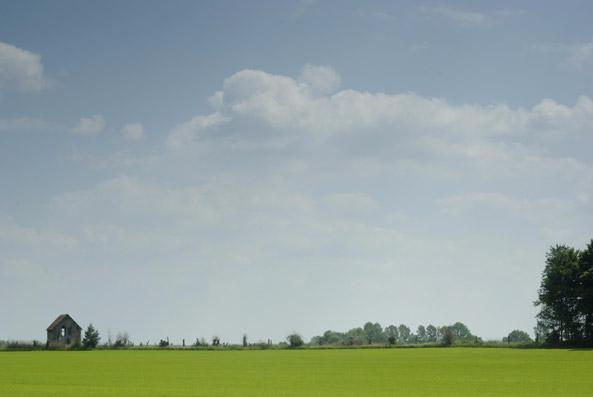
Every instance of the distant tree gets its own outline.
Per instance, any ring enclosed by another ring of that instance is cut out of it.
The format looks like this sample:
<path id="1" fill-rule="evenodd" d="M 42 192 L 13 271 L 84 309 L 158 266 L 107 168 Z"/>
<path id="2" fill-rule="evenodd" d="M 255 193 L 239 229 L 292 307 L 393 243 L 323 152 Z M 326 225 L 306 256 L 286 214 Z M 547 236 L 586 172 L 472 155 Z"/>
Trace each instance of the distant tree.
<path id="1" fill-rule="evenodd" d="M 248 345 L 247 340 L 247 336 L 248 335 L 244 334 L 242 340 L 242 345 L 243 347 L 247 347 Z"/>
<path id="2" fill-rule="evenodd" d="M 438 335 L 437 328 L 431 324 L 426 327 L 426 336 L 427 342 L 433 342 L 431 343 L 437 342 Z"/>
<path id="3" fill-rule="evenodd" d="M 328 330 L 324 332 L 324 333 L 320 338 L 320 342 L 318 342 L 322 345 L 335 345 L 342 344 L 344 341 L 344 335 L 341 333 L 330 330 Z"/>
<path id="4" fill-rule="evenodd" d="M 442 336 L 441 343 L 445 346 L 451 346 L 454 344 L 455 340 L 455 334 L 451 326 L 444 326 L 446 327 L 442 327 L 440 331 Z"/>
<path id="5" fill-rule="evenodd" d="M 344 344 L 349 346 L 356 345 L 362 345 L 367 343 L 367 337 L 365 331 L 360 327 L 349 329 L 344 336 Z"/>
<path id="6" fill-rule="evenodd" d="M 304 343 L 303 339 L 302 338 L 299 334 L 295 333 L 291 334 L 286 338 L 290 347 L 292 348 L 296 348 L 301 347 Z"/>
<path id="7" fill-rule="evenodd" d="M 404 344 L 409 343 L 410 335 L 411 332 L 409 327 L 403 324 L 402 324 L 398 326 L 399 338 L 400 343 Z"/>
<path id="8" fill-rule="evenodd" d="M 119 332 L 116 336 L 115 340 L 113 344 L 113 347 L 117 348 L 128 347 L 132 346 L 133 344 L 130 340 L 128 333 L 124 331 L 125 332 Z"/>
<path id="9" fill-rule="evenodd" d="M 393 345 L 397 343 L 399 336 L 398 328 L 397 327 L 393 325 L 388 325 L 384 330 L 384 334 L 385 338 L 389 343 L 389 344 Z"/>
<path id="10" fill-rule="evenodd" d="M 220 344 L 220 338 L 217 336 L 213 336 L 212 341 L 212 346 L 219 346 Z"/>
<path id="11" fill-rule="evenodd" d="M 453 333 L 456 340 L 458 340 L 462 342 L 468 342 L 472 341 L 472 343 L 475 339 L 474 335 L 470 332 L 469 328 L 464 324 L 460 322 L 456 322 L 456 323 L 449 327 Z"/>
<path id="12" fill-rule="evenodd" d="M 525 332 L 520 330 L 514 330 L 506 337 L 506 341 L 509 343 L 529 343 L 533 341 L 529 335 Z"/>
<path id="13" fill-rule="evenodd" d="M 375 323 L 367 322 L 363 328 L 366 338 L 368 344 L 379 343 L 383 341 L 383 331 L 382 327 L 379 323 Z"/>
<path id="14" fill-rule="evenodd" d="M 419 343 L 423 343 L 427 342 L 426 328 L 422 325 L 419 325 L 417 329 L 416 335 L 418 344 Z"/>
<path id="15" fill-rule="evenodd" d="M 88 349 L 92 349 L 96 348 L 100 340 L 99 331 L 90 323 L 85 331 L 84 337 L 82 343 L 83 346 Z"/>

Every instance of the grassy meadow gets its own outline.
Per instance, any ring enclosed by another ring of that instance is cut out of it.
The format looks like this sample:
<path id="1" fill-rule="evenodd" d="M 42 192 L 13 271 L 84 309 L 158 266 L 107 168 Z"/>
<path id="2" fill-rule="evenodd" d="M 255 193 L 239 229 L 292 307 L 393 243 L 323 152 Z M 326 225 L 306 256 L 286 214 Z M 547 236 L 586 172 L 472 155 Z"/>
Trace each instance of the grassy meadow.
<path id="1" fill-rule="evenodd" d="M 35 397 L 48 396 L 72 397 L 87 396 L 143 396 L 271 397 L 314 396 L 478 396 L 591 396 L 593 392 L 593 350 L 564 350 L 484 348 L 413 348 L 409 349 L 375 349 L 203 351 L 148 350 L 0 352 L 0 397 L 19 396 Z"/>

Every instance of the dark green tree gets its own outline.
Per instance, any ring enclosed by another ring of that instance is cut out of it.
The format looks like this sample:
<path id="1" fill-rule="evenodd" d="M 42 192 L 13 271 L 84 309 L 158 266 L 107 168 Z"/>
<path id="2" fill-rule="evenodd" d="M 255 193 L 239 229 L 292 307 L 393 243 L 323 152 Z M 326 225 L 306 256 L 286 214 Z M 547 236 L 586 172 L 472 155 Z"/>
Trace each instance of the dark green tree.
<path id="1" fill-rule="evenodd" d="M 442 345 L 447 346 L 451 346 L 454 344 L 456 337 L 455 333 L 453 330 L 451 326 L 443 326 L 445 327 L 441 327 L 440 331 L 441 335 L 442 335 L 441 340 Z"/>
<path id="2" fill-rule="evenodd" d="M 297 348 L 303 346 L 304 342 L 302 338 L 299 334 L 295 333 L 294 333 L 292 334 L 291 334 L 286 338 L 288 342 L 290 348 Z"/>
<path id="3" fill-rule="evenodd" d="M 510 332 L 505 341 L 509 343 L 529 343 L 533 342 L 533 341 L 529 335 L 524 331 L 518 330 L 512 330 L 514 331 Z"/>
<path id="4" fill-rule="evenodd" d="M 584 323 L 583 327 L 584 337 L 588 344 L 593 344 L 593 240 L 591 240 L 584 251 L 581 252 L 579 258 L 579 293 L 580 297 L 578 307 L 578 309 L 584 319 Z"/>
<path id="5" fill-rule="evenodd" d="M 582 325 L 579 320 L 579 309 L 583 306 L 579 301 L 579 296 L 583 289 L 583 280 L 581 276 L 579 260 L 581 255 L 577 249 L 563 245 L 556 245 L 550 249 L 546 256 L 546 265 L 544 270 L 536 304 L 541 309 L 537 316 L 540 326 L 548 330 L 548 342 L 556 343 L 560 342 L 574 342 L 580 340 L 582 333 Z"/>
<path id="6" fill-rule="evenodd" d="M 96 348 L 100 340 L 99 331 L 90 323 L 85 331 L 84 336 L 82 343 L 83 346 L 88 349 L 92 349 Z"/>

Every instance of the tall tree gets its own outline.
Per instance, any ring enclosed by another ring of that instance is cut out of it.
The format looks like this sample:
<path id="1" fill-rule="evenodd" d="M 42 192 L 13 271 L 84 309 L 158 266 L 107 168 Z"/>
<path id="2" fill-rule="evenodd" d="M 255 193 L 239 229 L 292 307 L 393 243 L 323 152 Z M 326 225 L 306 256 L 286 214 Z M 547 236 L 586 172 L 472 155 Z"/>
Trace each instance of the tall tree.
<path id="1" fill-rule="evenodd" d="M 386 327 L 384 331 L 385 337 L 390 344 L 394 344 L 398 341 L 399 337 L 399 333 L 397 327 L 393 325 L 390 325 Z"/>
<path id="2" fill-rule="evenodd" d="M 404 344 L 409 342 L 410 334 L 410 328 L 404 324 L 400 324 L 398 328 L 399 334 L 399 338 L 400 342 Z"/>
<path id="3" fill-rule="evenodd" d="M 578 308 L 584 319 L 584 337 L 589 344 L 593 344 L 593 238 L 582 253 L 581 251 L 579 258 L 579 270 L 580 274 L 579 279 L 579 294 L 580 296 Z"/>
<path id="4" fill-rule="evenodd" d="M 436 342 L 438 337 L 438 335 L 437 328 L 431 324 L 429 324 L 426 328 L 426 337 L 428 342 Z"/>
<path id="5" fill-rule="evenodd" d="M 582 326 L 579 321 L 579 293 L 582 287 L 579 269 L 579 251 L 565 245 L 556 245 L 550 249 L 546 256 L 546 265 L 544 270 L 536 304 L 541 307 L 538 316 L 541 325 L 549 329 L 548 341 L 555 342 L 573 342 L 579 339 L 582 333 Z"/>
<path id="6" fill-rule="evenodd" d="M 426 328 L 422 325 L 419 325 L 416 332 L 417 340 L 418 343 L 423 343 L 427 342 L 426 332 Z"/>

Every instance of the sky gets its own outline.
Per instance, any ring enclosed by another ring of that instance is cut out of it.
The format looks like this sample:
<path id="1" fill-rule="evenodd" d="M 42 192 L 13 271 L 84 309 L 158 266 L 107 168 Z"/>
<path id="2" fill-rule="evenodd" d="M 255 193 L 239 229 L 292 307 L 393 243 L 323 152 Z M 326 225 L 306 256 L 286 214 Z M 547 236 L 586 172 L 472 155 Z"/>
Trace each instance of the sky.
<path id="1" fill-rule="evenodd" d="M 583 248 L 593 236 L 593 4 L 585 1 L 548 2 L 290 1 L 0 1 L 0 339 L 45 340 L 45 329 L 60 313 L 69 313 L 85 328 L 91 321 L 104 337 L 126 331 L 137 344 L 168 337 L 175 343 L 216 336 L 229 342 L 268 340 L 281 341 L 294 330 L 307 339 L 328 329 L 344 331 L 371 321 L 383 324 L 440 325 L 462 321 L 479 337 L 500 339 L 515 328 L 533 332 L 537 293 L 548 247 L 561 243 Z"/>

